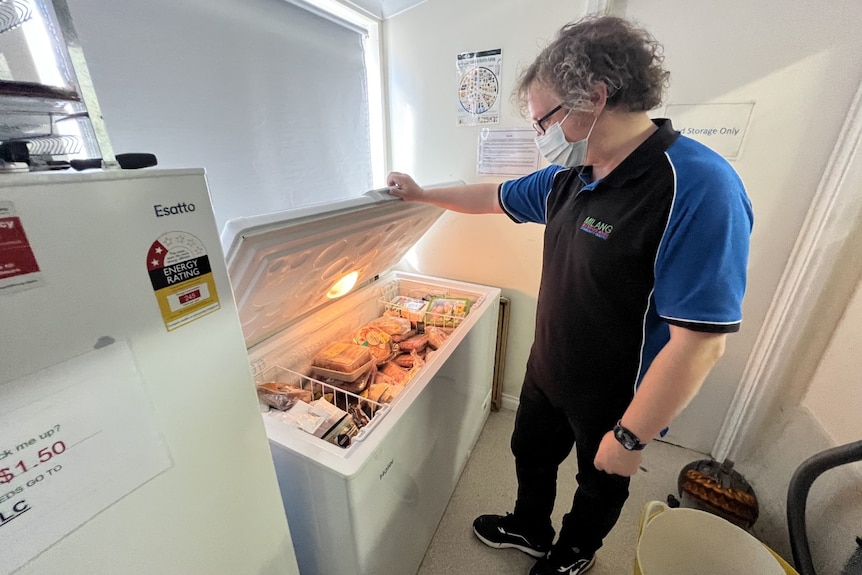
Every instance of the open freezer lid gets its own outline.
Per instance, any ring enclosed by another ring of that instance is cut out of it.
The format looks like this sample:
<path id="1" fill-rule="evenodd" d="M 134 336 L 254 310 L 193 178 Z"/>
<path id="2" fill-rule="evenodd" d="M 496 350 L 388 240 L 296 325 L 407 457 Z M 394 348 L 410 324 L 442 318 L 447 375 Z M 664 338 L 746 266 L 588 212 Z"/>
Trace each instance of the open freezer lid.
<path id="1" fill-rule="evenodd" d="M 333 292 L 339 280 L 355 273 L 355 289 L 366 284 L 396 264 L 446 210 L 429 204 L 391 200 L 378 201 L 364 196 L 344 201 L 232 220 L 225 225 L 222 241 L 247 348 L 250 348 L 324 306 L 334 299 Z"/>

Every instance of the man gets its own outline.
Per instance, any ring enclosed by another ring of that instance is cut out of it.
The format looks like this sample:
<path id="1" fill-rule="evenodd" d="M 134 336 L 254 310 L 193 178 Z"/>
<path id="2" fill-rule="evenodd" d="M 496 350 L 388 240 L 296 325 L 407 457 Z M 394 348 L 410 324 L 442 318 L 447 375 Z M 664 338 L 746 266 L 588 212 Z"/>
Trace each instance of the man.
<path id="1" fill-rule="evenodd" d="M 529 574 L 582 574 L 594 564 L 596 551 L 617 521 L 646 444 L 661 433 L 693 397 L 724 350 L 726 334 L 739 330 L 752 218 L 751 206 L 739 177 L 723 157 L 674 131 L 669 120 L 651 120 L 646 113 L 660 105 L 667 78 L 660 45 L 645 31 L 617 17 L 590 17 L 565 26 L 522 75 L 515 95 L 533 121 L 537 146 L 551 165 L 528 176 L 498 185 L 488 183 L 424 190 L 409 176 L 394 172 L 387 179 L 393 195 L 468 213 L 504 213 L 515 221 L 545 224 L 543 265 L 534 342 L 528 362 L 511 442 L 519 486 L 513 514 L 481 516 L 474 521 L 475 536 L 491 547 L 518 549 L 539 559 Z M 550 517 L 555 503 L 557 469 L 575 446 L 578 463 L 578 489 L 555 543 Z"/>

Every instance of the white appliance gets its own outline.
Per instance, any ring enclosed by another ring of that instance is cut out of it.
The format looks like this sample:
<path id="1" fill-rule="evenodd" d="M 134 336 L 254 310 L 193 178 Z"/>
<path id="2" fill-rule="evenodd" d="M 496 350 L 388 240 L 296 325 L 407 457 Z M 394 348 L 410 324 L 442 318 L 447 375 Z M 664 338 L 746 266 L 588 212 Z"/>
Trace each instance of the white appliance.
<path id="1" fill-rule="evenodd" d="M 500 289 L 391 270 L 444 211 L 431 205 L 361 198 L 229 222 L 222 236 L 250 359 L 259 382 L 307 372 L 312 356 L 332 342 L 349 339 L 356 329 L 381 315 L 395 296 L 440 295 L 470 298 L 473 303 L 467 316 L 390 405 L 379 412 L 346 449 L 322 440 L 284 421 L 275 410 L 263 415 L 300 569 L 303 575 L 408 575 L 416 572 L 488 414 L 490 406 Z M 334 284 L 354 271 L 358 273 L 356 289 L 338 300 L 327 297 Z M 471 257 L 466 253 L 451 254 L 453 258 Z M 314 386 L 311 379 L 298 379 Z"/>
<path id="2" fill-rule="evenodd" d="M 0 540 L 0 573 L 21 575 L 292 574 L 298 570 L 253 385 L 253 380 L 202 170 L 117 172 L 11 174 L 0 178 Z"/>

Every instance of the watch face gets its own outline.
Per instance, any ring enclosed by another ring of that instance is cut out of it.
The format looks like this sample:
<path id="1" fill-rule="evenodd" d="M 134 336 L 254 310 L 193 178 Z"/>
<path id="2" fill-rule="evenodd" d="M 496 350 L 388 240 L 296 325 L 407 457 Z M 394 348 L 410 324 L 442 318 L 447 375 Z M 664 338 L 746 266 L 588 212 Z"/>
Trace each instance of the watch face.
<path id="1" fill-rule="evenodd" d="M 614 434 L 617 440 L 622 444 L 624 448 L 630 451 L 640 449 L 641 445 L 637 437 L 628 430 L 618 424 L 614 429 Z"/>
<path id="2" fill-rule="evenodd" d="M 624 430 L 618 427 L 615 431 L 615 437 L 627 450 L 631 450 L 633 446 L 633 442 L 632 442 L 630 437 L 626 434 Z"/>

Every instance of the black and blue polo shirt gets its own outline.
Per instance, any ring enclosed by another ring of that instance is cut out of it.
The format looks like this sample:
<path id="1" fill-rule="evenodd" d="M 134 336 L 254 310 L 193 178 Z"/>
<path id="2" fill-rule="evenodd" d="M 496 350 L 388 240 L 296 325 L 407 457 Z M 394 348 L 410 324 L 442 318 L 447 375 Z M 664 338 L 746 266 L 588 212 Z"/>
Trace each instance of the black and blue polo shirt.
<path id="1" fill-rule="evenodd" d="M 593 181 L 590 166 L 574 169 L 551 166 L 522 178 L 502 183 L 498 198 L 503 209 L 515 222 L 545 223 L 543 266 L 538 301 L 535 338 L 528 365 L 533 377 L 571 397 L 571 393 L 602 396 L 607 392 L 633 394 L 650 364 L 669 339 L 669 324 L 705 332 L 734 332 L 739 329 L 753 216 L 751 205 L 740 178 L 726 160 L 707 147 L 676 132 L 668 120 L 654 120 L 659 128 L 605 178 Z"/>

